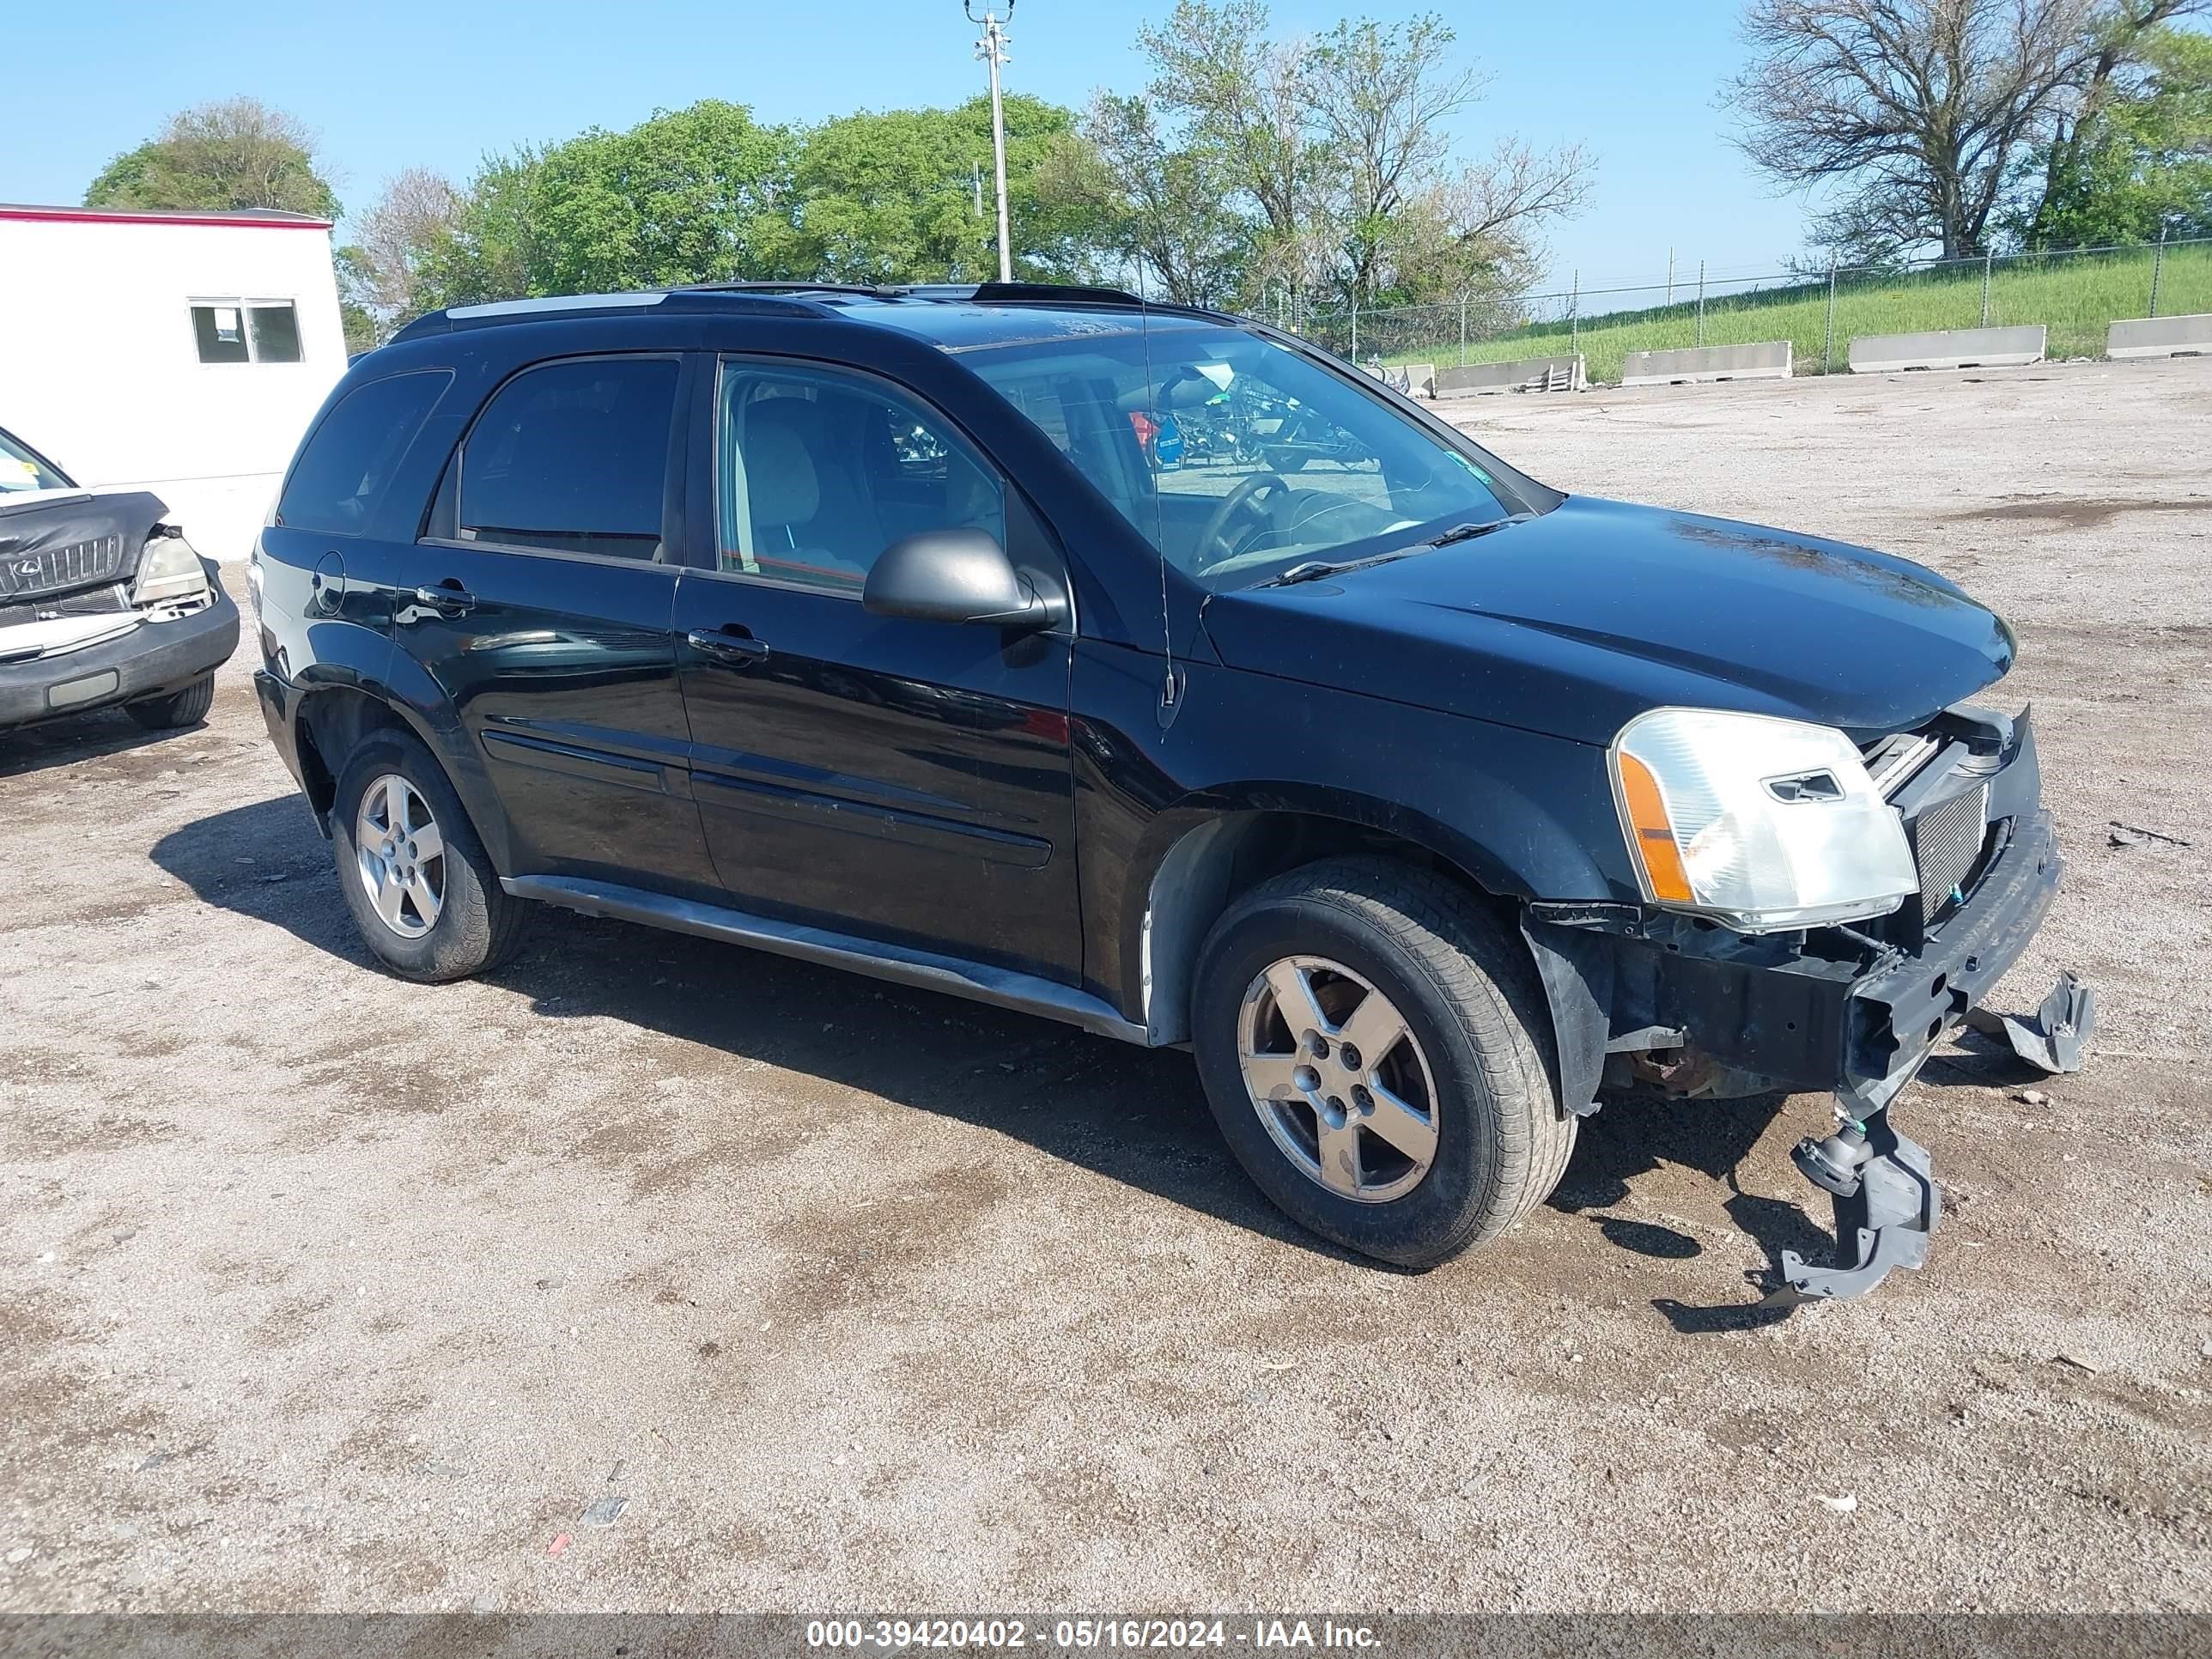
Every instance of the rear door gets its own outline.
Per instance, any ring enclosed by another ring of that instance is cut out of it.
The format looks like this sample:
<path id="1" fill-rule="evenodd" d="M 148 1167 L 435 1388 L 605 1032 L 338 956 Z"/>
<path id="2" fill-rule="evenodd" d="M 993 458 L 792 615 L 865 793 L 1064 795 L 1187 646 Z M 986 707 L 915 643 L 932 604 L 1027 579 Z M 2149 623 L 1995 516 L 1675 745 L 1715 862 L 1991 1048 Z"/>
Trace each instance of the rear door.
<path id="1" fill-rule="evenodd" d="M 508 378 L 485 403 L 450 464 L 416 562 L 420 584 L 400 598 L 394 613 L 394 641 L 428 672 L 457 712 L 507 823 L 514 873 L 564 873 L 677 891 L 714 891 L 714 874 L 686 778 L 689 739 L 672 629 L 682 535 L 683 356 L 638 353 L 570 357 L 529 365 Z"/>
<path id="2" fill-rule="evenodd" d="M 681 583 L 676 633 L 691 731 L 694 785 L 718 874 L 737 907 L 1073 981 L 1081 970 L 1067 711 L 1071 635 L 870 617 L 860 604 L 866 574 L 886 544 L 908 534 L 967 524 L 988 529 L 1033 568 L 1058 561 L 1024 500 L 949 420 L 908 391 L 860 372 L 787 359 L 732 357 L 697 398 L 711 441 L 695 442 L 694 516 L 711 549 Z"/>

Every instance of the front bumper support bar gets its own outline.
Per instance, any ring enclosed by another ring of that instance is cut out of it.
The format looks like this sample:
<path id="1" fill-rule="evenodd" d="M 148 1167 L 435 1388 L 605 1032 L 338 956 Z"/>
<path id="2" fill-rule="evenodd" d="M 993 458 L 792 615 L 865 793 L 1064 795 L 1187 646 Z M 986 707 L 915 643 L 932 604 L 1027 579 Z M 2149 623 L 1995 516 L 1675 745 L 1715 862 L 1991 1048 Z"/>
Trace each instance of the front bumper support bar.
<path id="1" fill-rule="evenodd" d="M 1787 1308 L 1812 1301 L 1851 1299 L 1871 1291 L 1895 1267 L 1919 1270 L 1927 1260 L 1931 1237 L 1942 1218 L 1942 1201 L 1928 1150 L 1893 1131 L 1886 1104 L 1863 1119 L 1850 1115 L 1850 1107 L 1838 1101 L 1839 1128 L 1824 1140 L 1804 1138 L 1792 1152 L 1793 1161 L 1808 1179 L 1831 1194 L 1840 1261 L 1828 1267 L 1810 1267 L 1796 1251 L 1784 1250 L 1779 1259 L 1784 1283 L 1759 1305 Z"/>

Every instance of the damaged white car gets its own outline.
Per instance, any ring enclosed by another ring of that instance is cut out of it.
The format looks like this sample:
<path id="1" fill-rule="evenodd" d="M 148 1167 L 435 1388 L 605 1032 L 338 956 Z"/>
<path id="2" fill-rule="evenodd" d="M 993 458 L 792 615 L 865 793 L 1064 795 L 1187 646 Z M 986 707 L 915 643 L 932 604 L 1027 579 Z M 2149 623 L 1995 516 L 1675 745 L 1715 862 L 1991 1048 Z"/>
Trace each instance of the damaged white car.
<path id="1" fill-rule="evenodd" d="M 0 428 L 0 730 L 117 705 L 148 730 L 179 727 L 200 722 L 211 707 L 215 672 L 234 651 L 240 629 L 238 608 L 222 588 L 215 569 L 166 518 L 166 504 L 149 491 L 82 489 L 52 462 Z"/>

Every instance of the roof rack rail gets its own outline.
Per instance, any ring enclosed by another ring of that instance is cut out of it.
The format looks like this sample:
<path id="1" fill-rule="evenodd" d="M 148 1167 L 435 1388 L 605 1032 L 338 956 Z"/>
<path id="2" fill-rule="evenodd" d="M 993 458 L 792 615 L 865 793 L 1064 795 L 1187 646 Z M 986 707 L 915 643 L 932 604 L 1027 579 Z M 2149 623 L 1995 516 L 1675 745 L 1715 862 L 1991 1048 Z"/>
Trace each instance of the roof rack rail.
<path id="1" fill-rule="evenodd" d="M 817 316 L 834 315 L 834 301 L 843 297 L 879 300 L 943 300 L 979 304 L 1035 305 L 1074 304 L 1136 308 L 1148 303 L 1126 290 L 1103 286 L 1025 282 L 884 286 L 829 282 L 775 281 L 732 281 L 681 285 L 664 289 L 519 299 L 459 306 L 427 313 L 409 322 L 392 337 L 392 343 L 453 331 L 512 321 L 554 319 L 584 313 L 645 310 L 664 306 L 675 309 L 763 307 Z"/>
<path id="2" fill-rule="evenodd" d="M 805 295 L 809 294 L 849 295 L 878 299 L 914 298 L 962 301 L 982 303 L 1086 303 L 1136 307 L 1146 302 L 1126 290 L 1104 286 L 1029 282 L 988 282 L 978 283 L 915 283 L 876 284 L 823 281 L 765 280 L 718 282 L 684 285 L 685 291 L 697 290 Z"/>
<path id="3" fill-rule="evenodd" d="M 823 281 L 769 280 L 757 281 L 732 280 L 681 284 L 677 291 L 804 295 L 810 294 L 857 295 L 871 297 L 896 297 L 908 291 L 904 288 Z"/>
<path id="4" fill-rule="evenodd" d="M 393 335 L 389 343 L 491 324 L 572 317 L 580 313 L 645 310 L 665 306 L 676 310 L 697 309 L 699 301 L 724 301 L 732 307 L 787 312 L 795 307 L 804 314 L 827 315 L 825 307 L 817 301 L 811 304 L 800 284 L 787 291 L 756 293 L 739 289 L 690 288 L 518 299 L 458 306 L 430 312 L 409 322 Z"/>

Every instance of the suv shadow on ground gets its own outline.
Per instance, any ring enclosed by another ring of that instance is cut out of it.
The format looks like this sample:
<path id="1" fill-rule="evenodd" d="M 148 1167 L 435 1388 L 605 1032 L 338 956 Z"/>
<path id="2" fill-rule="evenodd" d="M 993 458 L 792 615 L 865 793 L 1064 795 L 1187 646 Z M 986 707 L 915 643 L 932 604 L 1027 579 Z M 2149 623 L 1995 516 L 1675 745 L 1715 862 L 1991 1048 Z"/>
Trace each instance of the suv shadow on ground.
<path id="1" fill-rule="evenodd" d="M 548 1018 L 606 1017 L 730 1054 L 799 1072 L 1021 1139 L 1054 1157 L 1297 1248 L 1343 1261 L 1379 1267 L 1297 1229 L 1252 1188 L 1220 1142 L 1187 1054 L 1140 1049 L 1036 1019 L 713 941 L 536 908 L 523 954 L 484 981 L 531 998 L 533 1012 Z M 277 927 L 364 972 L 380 972 L 342 906 L 331 903 L 331 859 L 300 796 L 289 794 L 205 817 L 160 839 L 152 860 L 205 902 Z"/>
<path id="2" fill-rule="evenodd" d="M 1021 1139 L 1054 1157 L 1303 1249 L 1385 1272 L 1387 1266 L 1338 1249 L 1291 1224 L 1249 1183 L 1220 1142 L 1187 1054 L 1140 1049 L 1023 1016 L 735 946 L 549 909 L 538 914 L 523 954 L 486 981 L 531 998 L 533 1011 L 548 1018 L 607 1017 L 702 1046 L 830 1080 Z M 1777 1262 L 1782 1249 L 1824 1256 L 1830 1241 L 1796 1206 L 1743 1192 L 1735 1174 L 1782 1106 L 1781 1095 L 1742 1101 L 1662 1103 L 1622 1098 L 1583 1123 L 1577 1152 L 1550 1206 L 1573 1215 L 1614 1207 L 1627 1197 L 1630 1180 L 1667 1162 L 1692 1167 L 1735 1190 L 1726 1206 L 1734 1222 Z M 342 907 L 330 903 L 331 857 L 299 795 L 285 795 L 209 816 L 161 838 L 152 860 L 205 902 L 275 927 L 364 971 L 380 971 Z M 1702 1248 L 1688 1235 L 1658 1224 L 1608 1216 L 1596 1221 L 1609 1243 L 1640 1255 L 1686 1257 Z M 1660 1308 L 1681 1331 L 1741 1328 L 1754 1310 Z"/>

